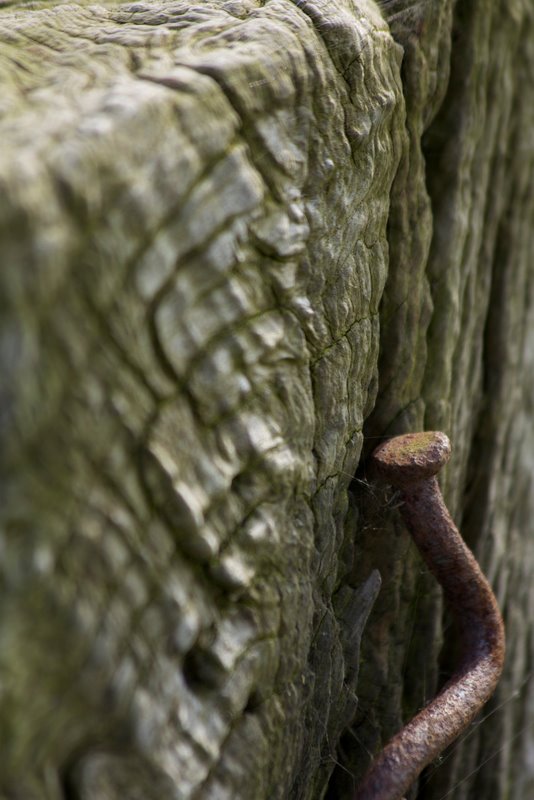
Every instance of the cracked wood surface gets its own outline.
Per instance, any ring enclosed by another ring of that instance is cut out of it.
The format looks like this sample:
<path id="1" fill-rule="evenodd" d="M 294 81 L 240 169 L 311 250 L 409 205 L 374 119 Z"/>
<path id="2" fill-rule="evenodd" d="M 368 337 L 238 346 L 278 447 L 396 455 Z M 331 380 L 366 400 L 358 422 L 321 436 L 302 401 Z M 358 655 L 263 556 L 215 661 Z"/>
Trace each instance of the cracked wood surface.
<path id="1" fill-rule="evenodd" d="M 6 620 L 2 626 L 2 787 L 6 797 L 61 797 L 62 786 L 79 798 L 271 798 L 316 796 L 331 771 L 337 740 L 354 715 L 359 639 L 336 622 L 333 595 L 350 568 L 351 547 L 344 525 L 348 487 L 361 451 L 363 419 L 373 403 L 379 339 L 378 307 L 386 274 L 388 194 L 400 154 L 401 99 L 398 50 L 377 10 L 364 6 L 356 16 L 340 2 L 325 20 L 312 4 L 306 12 L 283 0 L 270 2 L 53 5 L 12 8 L 0 16 L 0 54 L 2 90 L 1 215 L 5 473 L 2 502 Z M 343 593 L 343 607 L 360 630 L 378 585 L 373 577 L 367 587 Z"/>
<path id="2" fill-rule="evenodd" d="M 10 800 L 233 799 L 348 797 L 369 756 L 430 693 L 449 657 L 439 660 L 441 607 L 438 593 L 387 508 L 388 498 L 368 488 L 362 470 L 349 506 L 351 475 L 378 437 L 421 427 L 446 429 L 456 452 L 443 489 L 503 604 L 509 632 L 509 661 L 490 725 L 482 725 L 421 791 L 431 800 L 453 789 L 456 797 L 525 798 L 534 783 L 528 752 L 532 744 L 532 639 L 523 622 L 534 617 L 531 489 L 533 351 L 533 109 L 531 79 L 534 69 L 532 7 L 519 0 L 505 9 L 476 0 L 466 10 L 448 2 L 353 2 L 229 0 L 192 3 L 159 0 L 152 3 L 0 3 L 0 453 L 0 742 L 0 797 Z"/>

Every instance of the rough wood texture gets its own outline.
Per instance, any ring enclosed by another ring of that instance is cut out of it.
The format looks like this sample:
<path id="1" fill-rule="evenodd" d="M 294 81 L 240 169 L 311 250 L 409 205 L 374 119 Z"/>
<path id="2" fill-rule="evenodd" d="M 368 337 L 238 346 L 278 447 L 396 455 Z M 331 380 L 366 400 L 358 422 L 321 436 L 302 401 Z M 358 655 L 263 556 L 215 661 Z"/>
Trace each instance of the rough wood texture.
<path id="1" fill-rule="evenodd" d="M 528 527 L 532 518 L 534 329 L 533 269 L 534 171 L 534 16 L 531 2 L 385 2 L 381 11 L 370 1 L 212 0 L 196 4 L 161 0 L 152 3 L 0 4 L 0 553 L 0 797 L 10 800 L 201 800 L 348 797 L 372 750 L 433 692 L 453 650 L 451 642 L 440 662 L 441 608 L 438 592 L 413 551 L 387 496 L 367 484 L 363 456 L 382 435 L 423 427 L 444 429 L 455 449 L 444 487 L 452 509 L 502 601 L 509 632 L 509 660 L 493 713 L 425 784 L 421 798 L 527 798 L 534 790 L 532 644 L 534 544 Z"/>
<path id="2" fill-rule="evenodd" d="M 389 224 L 390 264 L 381 310 L 380 391 L 364 432 L 368 437 L 424 428 L 445 430 L 453 440 L 453 457 L 444 482 L 446 498 L 463 533 L 493 585 L 503 609 L 508 631 L 507 664 L 503 681 L 486 712 L 489 716 L 422 778 L 418 797 L 430 800 L 476 798 L 524 798 L 534 793 L 534 765 L 532 758 L 534 700 L 532 619 L 534 608 L 534 545 L 530 530 L 534 503 L 532 476 L 534 469 L 534 271 L 531 264 L 534 241 L 534 104 L 534 9 L 530 2 L 500 4 L 476 0 L 472 3 L 383 3 L 393 34 L 405 50 L 402 70 L 409 140 L 393 188 Z M 364 666 L 359 683 L 359 721 L 348 744 L 362 743 L 370 751 L 391 734 L 433 694 L 436 682 L 444 683 L 453 668 L 454 636 L 447 623 L 444 627 L 445 650 L 440 659 L 440 599 L 433 582 L 403 532 L 394 537 L 379 508 L 373 507 L 362 522 L 359 569 L 363 576 L 368 564 L 379 565 L 385 590 L 380 594 L 364 640 Z M 370 506 L 368 490 L 361 501 Z"/>

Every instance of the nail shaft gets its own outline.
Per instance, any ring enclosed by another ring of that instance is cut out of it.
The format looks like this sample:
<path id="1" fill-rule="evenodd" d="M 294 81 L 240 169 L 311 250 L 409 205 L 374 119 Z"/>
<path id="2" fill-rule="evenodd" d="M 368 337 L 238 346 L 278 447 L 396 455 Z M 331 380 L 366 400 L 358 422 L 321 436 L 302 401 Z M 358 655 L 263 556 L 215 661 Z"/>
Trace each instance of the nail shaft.
<path id="1" fill-rule="evenodd" d="M 450 444 L 445 434 L 436 431 L 395 437 L 377 448 L 372 456 L 373 466 L 379 478 L 389 483 L 400 491 L 402 502 L 400 509 L 403 519 L 426 563 L 443 588 L 445 598 L 454 613 L 460 632 L 463 655 L 454 675 L 434 699 L 390 740 L 375 760 L 357 790 L 354 800 L 399 800 L 415 781 L 422 770 L 465 730 L 494 691 L 502 671 L 504 659 L 504 627 L 497 603 L 490 586 L 474 557 L 463 541 L 444 503 L 435 475 L 449 458 Z"/>

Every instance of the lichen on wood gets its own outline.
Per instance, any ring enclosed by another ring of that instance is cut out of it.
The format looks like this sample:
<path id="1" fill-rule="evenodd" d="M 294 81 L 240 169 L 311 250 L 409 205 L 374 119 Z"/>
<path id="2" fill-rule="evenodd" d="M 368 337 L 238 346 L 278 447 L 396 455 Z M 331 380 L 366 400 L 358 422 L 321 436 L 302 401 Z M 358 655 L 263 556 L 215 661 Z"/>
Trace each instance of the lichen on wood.
<path id="1" fill-rule="evenodd" d="M 399 50 L 373 5 L 301 4 L 274 2 L 35 4 L 4 9 L 0 14 L 1 122 L 2 371 L 4 375 L 2 465 L 3 697 L 0 785 L 5 796 L 60 798 L 63 790 L 82 798 L 251 798 L 316 797 L 332 771 L 338 738 L 354 716 L 360 631 L 378 589 L 376 576 L 356 587 L 348 582 L 353 547 L 345 524 L 347 491 L 361 452 L 363 420 L 374 402 L 379 338 L 378 310 L 387 271 L 386 227 L 390 187 L 397 167 L 404 110 L 399 77 Z M 356 637 L 337 621 L 349 608 Z"/>
<path id="2" fill-rule="evenodd" d="M 425 785 L 425 797 L 520 799 L 532 794 L 530 641 L 525 621 L 533 618 L 531 517 L 533 328 L 533 10 L 529 0 L 505 4 L 352 0 L 169 0 L 0 3 L 0 637 L 0 797 L 30 800 L 165 798 L 299 799 L 348 797 L 371 754 L 431 695 L 451 655 L 441 649 L 441 599 L 393 515 L 396 500 L 369 483 L 364 460 L 379 438 L 408 430 L 444 429 L 456 453 L 442 483 L 449 504 L 504 606 L 509 635 L 509 660 L 489 725 L 479 726 Z"/>

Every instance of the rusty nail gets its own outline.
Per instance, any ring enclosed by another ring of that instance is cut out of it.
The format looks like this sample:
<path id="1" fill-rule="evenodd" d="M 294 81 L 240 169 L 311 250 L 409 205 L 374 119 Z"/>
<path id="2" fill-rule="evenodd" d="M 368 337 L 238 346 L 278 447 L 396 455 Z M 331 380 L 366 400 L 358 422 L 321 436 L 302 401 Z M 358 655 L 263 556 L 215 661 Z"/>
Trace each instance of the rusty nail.
<path id="1" fill-rule="evenodd" d="M 445 598 L 452 609 L 461 635 L 463 655 L 456 672 L 434 699 L 390 740 L 371 765 L 356 792 L 354 800 L 399 800 L 419 776 L 420 772 L 465 730 L 493 693 L 502 672 L 505 648 L 503 621 L 494 595 L 474 556 L 464 543 L 445 505 L 435 476 L 450 457 L 450 443 L 446 435 L 440 432 L 425 432 L 398 436 L 380 445 L 371 456 L 372 467 L 378 478 L 400 491 L 402 503 L 400 509 L 403 519 L 426 563 L 443 588 Z"/>

